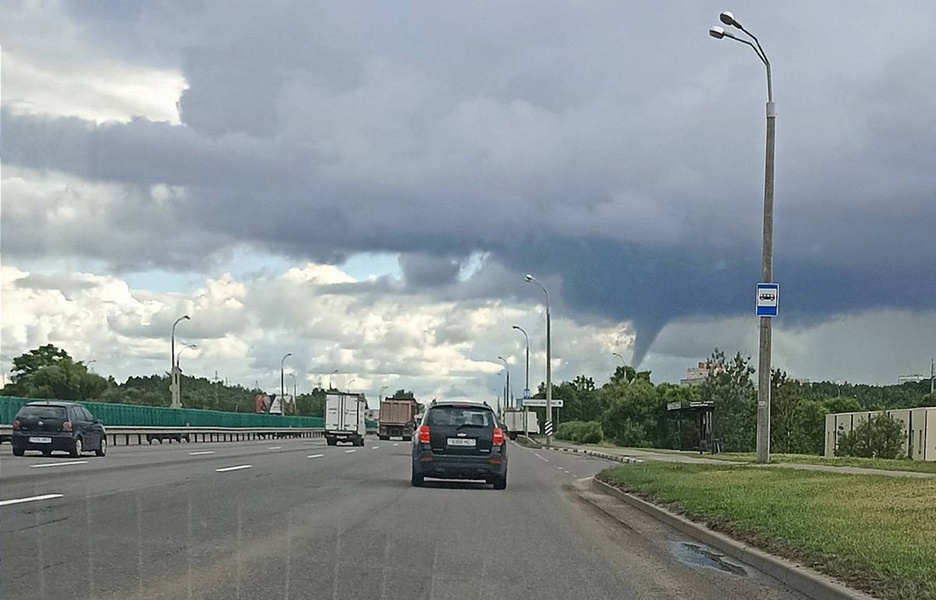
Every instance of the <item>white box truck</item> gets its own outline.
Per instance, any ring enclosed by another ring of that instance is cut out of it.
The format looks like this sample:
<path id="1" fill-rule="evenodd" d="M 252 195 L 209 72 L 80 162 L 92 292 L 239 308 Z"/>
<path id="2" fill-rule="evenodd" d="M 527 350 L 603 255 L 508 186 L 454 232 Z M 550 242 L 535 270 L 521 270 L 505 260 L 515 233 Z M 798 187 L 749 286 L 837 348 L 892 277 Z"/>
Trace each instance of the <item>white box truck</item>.
<path id="1" fill-rule="evenodd" d="M 527 411 L 527 420 L 526 427 L 524 427 L 524 409 L 508 409 L 504 414 L 504 424 L 507 428 L 510 439 L 515 440 L 519 434 L 526 435 L 532 434 L 537 435 L 540 433 L 537 415 L 534 411 Z"/>
<path id="2" fill-rule="evenodd" d="M 364 446 L 364 438 L 366 431 L 365 414 L 367 407 L 364 397 L 360 394 L 328 393 L 326 399 L 324 426 L 324 436 L 328 445 L 333 446 L 340 442 L 349 442 L 356 446 Z"/>

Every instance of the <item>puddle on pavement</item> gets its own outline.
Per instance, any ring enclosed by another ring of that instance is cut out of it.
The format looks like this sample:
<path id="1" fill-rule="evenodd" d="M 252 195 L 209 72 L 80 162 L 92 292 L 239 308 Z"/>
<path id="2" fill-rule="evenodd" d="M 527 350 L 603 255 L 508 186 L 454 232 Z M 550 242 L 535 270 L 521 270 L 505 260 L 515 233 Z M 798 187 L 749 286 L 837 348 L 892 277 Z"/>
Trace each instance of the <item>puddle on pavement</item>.
<path id="1" fill-rule="evenodd" d="M 728 558 L 716 550 L 700 544 L 687 542 L 671 542 L 671 550 L 677 559 L 688 565 L 718 570 L 742 577 L 748 574 L 743 567 L 728 561 Z"/>

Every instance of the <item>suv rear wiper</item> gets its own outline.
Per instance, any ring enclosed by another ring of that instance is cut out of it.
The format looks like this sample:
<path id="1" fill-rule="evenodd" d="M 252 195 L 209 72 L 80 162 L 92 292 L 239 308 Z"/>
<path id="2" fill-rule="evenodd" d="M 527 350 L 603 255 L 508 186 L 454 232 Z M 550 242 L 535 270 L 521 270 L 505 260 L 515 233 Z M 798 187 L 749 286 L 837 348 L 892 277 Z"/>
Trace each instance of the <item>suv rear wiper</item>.
<path id="1" fill-rule="evenodd" d="M 461 425 L 459 425 L 455 430 L 459 430 L 464 427 L 476 427 L 483 428 L 487 427 L 486 425 L 482 425 L 471 423 L 465 423 Z"/>

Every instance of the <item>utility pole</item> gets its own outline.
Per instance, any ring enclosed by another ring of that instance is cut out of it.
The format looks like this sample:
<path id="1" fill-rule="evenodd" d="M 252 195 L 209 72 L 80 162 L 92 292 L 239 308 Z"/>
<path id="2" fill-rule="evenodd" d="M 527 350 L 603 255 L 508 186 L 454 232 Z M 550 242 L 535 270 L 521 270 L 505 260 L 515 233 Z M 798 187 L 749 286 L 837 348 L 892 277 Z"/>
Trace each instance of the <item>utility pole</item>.
<path id="1" fill-rule="evenodd" d="M 930 384 L 931 382 L 930 392 L 931 397 L 934 393 L 934 384 L 936 384 L 936 359 L 931 359 L 931 377 Z"/>

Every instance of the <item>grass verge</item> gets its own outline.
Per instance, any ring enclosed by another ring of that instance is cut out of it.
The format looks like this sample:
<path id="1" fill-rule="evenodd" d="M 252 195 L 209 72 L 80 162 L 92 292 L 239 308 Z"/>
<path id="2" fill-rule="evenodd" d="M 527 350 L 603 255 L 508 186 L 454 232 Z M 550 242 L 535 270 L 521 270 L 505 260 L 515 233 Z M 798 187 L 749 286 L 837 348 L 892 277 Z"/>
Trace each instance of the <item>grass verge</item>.
<path id="1" fill-rule="evenodd" d="M 936 600 L 936 480 L 831 473 L 785 469 L 764 469 L 734 465 L 711 465 L 655 462 L 610 468 L 597 476 L 603 481 L 653 501 L 726 534 L 767 551 L 805 564 L 879 597 L 889 600 Z"/>
<path id="2" fill-rule="evenodd" d="M 838 457 L 828 458 L 811 455 L 787 454 L 771 454 L 771 463 L 792 463 L 844 467 L 857 467 L 884 470 L 918 472 L 936 474 L 936 462 L 913 461 L 906 459 L 890 459 L 847 457 Z M 756 458 L 755 453 L 722 453 L 715 455 L 704 455 L 708 458 L 731 461 L 754 462 Z"/>

